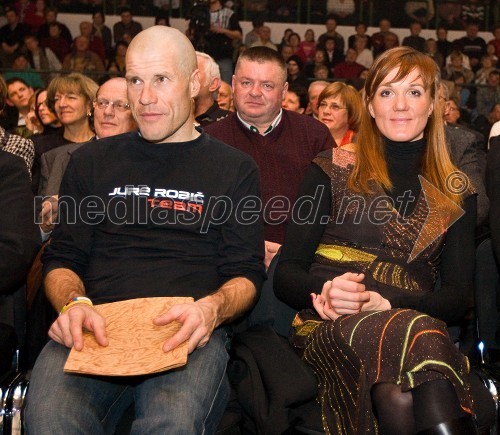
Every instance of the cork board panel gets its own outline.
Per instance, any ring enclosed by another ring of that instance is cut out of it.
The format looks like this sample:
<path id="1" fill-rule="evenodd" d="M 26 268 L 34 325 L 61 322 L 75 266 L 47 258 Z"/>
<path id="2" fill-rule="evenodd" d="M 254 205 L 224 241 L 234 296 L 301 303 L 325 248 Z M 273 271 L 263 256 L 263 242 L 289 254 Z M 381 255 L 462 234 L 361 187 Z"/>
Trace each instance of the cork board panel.
<path id="1" fill-rule="evenodd" d="M 71 350 L 64 368 L 64 372 L 109 376 L 132 376 L 156 373 L 182 366 L 187 363 L 188 347 L 187 341 L 176 348 L 166 353 L 162 349 L 163 343 L 177 332 L 181 326 L 177 321 L 165 326 L 157 326 L 153 324 L 152 320 L 159 315 L 166 312 L 172 305 L 192 302 L 193 298 L 185 297 L 156 297 L 154 298 L 141 298 L 99 305 L 93 308 L 106 319 L 106 329 L 109 345 L 105 347 L 98 345 L 92 332 L 84 332 L 84 346 L 81 351 Z"/>

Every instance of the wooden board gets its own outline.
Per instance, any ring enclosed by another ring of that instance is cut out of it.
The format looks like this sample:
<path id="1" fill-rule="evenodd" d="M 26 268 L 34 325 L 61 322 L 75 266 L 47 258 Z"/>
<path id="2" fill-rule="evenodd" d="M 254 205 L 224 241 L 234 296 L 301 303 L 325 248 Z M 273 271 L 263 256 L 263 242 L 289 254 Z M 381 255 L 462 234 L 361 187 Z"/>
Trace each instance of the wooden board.
<path id="1" fill-rule="evenodd" d="M 106 331 L 109 345 L 105 347 L 98 345 L 92 332 L 84 332 L 84 346 L 81 351 L 71 350 L 64 368 L 65 372 L 96 375 L 123 376 L 131 376 L 155 373 L 181 366 L 187 364 L 188 347 L 186 342 L 166 353 L 162 350 L 163 343 L 177 332 L 181 325 L 177 321 L 165 326 L 155 326 L 152 320 L 159 315 L 166 312 L 172 305 L 192 302 L 193 298 L 183 297 L 157 297 L 155 298 L 141 298 L 99 305 L 94 307 L 106 320 Z"/>

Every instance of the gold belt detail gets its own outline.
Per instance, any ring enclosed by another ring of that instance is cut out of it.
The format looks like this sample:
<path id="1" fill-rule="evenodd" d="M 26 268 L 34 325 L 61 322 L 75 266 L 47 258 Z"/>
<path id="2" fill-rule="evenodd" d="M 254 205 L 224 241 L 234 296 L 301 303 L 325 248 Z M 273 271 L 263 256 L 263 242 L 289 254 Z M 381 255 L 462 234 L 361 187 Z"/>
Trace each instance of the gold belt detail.
<path id="1" fill-rule="evenodd" d="M 370 263 L 374 261 L 377 257 L 376 255 L 370 254 L 361 250 L 349 247 L 339 245 L 335 245 L 319 244 L 319 245 L 315 253 L 325 258 L 333 261 L 344 262 L 359 262 Z"/>

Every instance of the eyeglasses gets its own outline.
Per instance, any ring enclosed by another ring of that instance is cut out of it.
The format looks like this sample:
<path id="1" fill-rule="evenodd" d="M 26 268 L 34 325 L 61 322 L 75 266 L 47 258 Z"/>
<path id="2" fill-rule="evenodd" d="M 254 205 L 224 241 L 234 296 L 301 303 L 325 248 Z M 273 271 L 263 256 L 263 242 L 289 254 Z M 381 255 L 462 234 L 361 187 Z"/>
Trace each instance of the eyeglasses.
<path id="1" fill-rule="evenodd" d="M 110 105 L 115 109 L 119 111 L 124 112 L 130 109 L 130 105 L 121 101 L 111 101 L 103 99 L 98 99 L 94 101 L 94 107 L 96 107 L 100 109 L 100 110 L 104 110 Z"/>
<path id="2" fill-rule="evenodd" d="M 323 102 L 320 103 L 318 107 L 324 109 L 328 108 L 334 112 L 337 112 L 344 109 L 348 109 L 347 107 L 343 107 L 338 105 L 339 104 L 333 103 L 329 104 L 323 101 Z"/>

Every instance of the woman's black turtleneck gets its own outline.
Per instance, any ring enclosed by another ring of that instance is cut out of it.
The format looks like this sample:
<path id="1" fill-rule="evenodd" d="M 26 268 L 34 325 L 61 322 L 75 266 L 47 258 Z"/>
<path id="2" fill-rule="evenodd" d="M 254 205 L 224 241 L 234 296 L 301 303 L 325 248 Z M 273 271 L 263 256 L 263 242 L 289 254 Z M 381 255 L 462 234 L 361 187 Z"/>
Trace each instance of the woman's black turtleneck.
<path id="1" fill-rule="evenodd" d="M 314 221 L 307 224 L 289 222 L 280 259 L 274 275 L 274 290 L 279 299 L 296 309 L 312 308 L 310 293 L 321 293 L 324 282 L 319 278 L 308 273 L 328 220 L 323 218 L 329 215 L 331 206 L 331 178 L 318 166 L 313 163 L 307 172 L 300 189 L 298 197 L 314 198 L 310 205 L 317 211 Z M 390 299 L 392 308 L 412 308 L 452 324 L 460 320 L 471 301 L 474 266 L 474 232 L 476 217 L 476 198 L 470 195 L 461 205 L 465 213 L 447 232 L 444 247 L 441 256 L 440 273 L 441 289 L 425 296 L 403 295 Z M 409 189 L 416 200 L 400 212 L 411 213 L 422 188 L 418 177 L 425 145 L 424 140 L 405 143 L 386 140 L 385 143 L 388 172 L 393 185 L 392 191 L 387 194 L 395 199 Z M 324 195 L 317 195 L 317 189 L 323 189 Z"/>
<path id="2" fill-rule="evenodd" d="M 425 139 L 410 142 L 395 142 L 388 139 L 384 139 L 386 160 L 389 177 L 393 185 L 393 189 L 387 193 L 399 207 L 399 211 L 404 215 L 410 214 L 413 210 L 416 204 L 421 188 L 418 176 L 421 172 L 420 170 L 422 158 L 425 148 Z M 405 193 L 410 190 L 413 200 L 401 204 L 398 198 L 409 198 Z"/>

